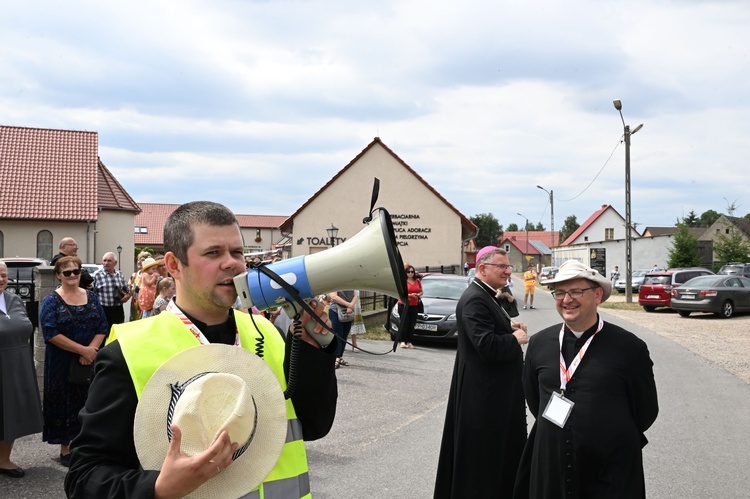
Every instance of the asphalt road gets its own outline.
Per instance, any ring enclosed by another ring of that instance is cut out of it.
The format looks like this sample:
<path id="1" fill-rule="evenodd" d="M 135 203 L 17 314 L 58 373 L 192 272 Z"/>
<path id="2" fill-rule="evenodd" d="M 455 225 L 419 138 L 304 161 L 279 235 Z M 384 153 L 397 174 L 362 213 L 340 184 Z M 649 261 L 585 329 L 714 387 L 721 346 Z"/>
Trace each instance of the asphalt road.
<path id="1" fill-rule="evenodd" d="M 418 345 L 417 349 L 380 356 L 346 352 L 350 366 L 338 369 L 339 397 L 337 419 L 330 434 L 322 440 L 308 443 L 312 492 L 317 499 L 406 497 L 431 498 L 455 348 L 433 345 Z M 647 330 L 608 315 L 604 318 L 628 328 L 647 342 L 654 362 L 661 409 L 657 421 L 647 433 L 650 442 L 644 450 L 648 497 L 654 498 L 750 498 L 750 386 L 671 341 Z M 26 478 L 15 480 L 0 475 L 0 497 L 27 498 L 61 498 L 65 469 L 54 461 L 59 448 L 42 443 L 40 434 L 17 440 L 12 458 L 28 471 Z M 531 333 L 559 321 L 551 297 L 537 289 L 537 310 L 522 311 L 519 320 L 527 323 Z M 390 344 L 360 340 L 361 346 L 383 352 Z"/>

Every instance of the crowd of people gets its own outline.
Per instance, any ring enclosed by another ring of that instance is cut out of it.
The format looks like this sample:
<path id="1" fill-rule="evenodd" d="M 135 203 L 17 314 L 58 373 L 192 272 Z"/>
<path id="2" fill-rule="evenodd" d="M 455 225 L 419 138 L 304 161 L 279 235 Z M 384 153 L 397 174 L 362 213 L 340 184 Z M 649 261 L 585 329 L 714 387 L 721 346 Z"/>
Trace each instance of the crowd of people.
<path id="1" fill-rule="evenodd" d="M 113 253 L 103 255 L 103 267 L 87 280 L 73 238 L 63 239 L 53 269 L 60 286 L 42 300 L 39 325 L 46 343 L 43 405 L 38 398 L 30 341 L 34 329 L 19 298 L 7 292 L 7 268 L 0 262 L 0 362 L 13 367 L 13 383 L 0 371 L 0 400 L 14 399 L 18 406 L 0 406 L 0 475 L 22 478 L 25 471 L 10 459 L 16 438 L 42 431 L 43 440 L 60 448 L 59 462 L 70 469 L 64 482 L 67 497 L 179 497 L 201 490 L 203 498 L 232 491 L 270 496 L 282 486 L 286 497 L 306 497 L 309 493 L 304 441 L 325 437 L 333 423 L 338 395 L 335 369 L 349 365 L 344 356 L 348 336 L 365 334 L 358 290 L 342 290 L 310 299 L 311 308 L 336 336 L 325 345 L 302 327 L 289 334 L 294 325 L 281 309 L 241 311 L 232 278 L 258 262 L 245 262 L 239 223 L 228 208 L 210 201 L 182 204 L 165 222 L 164 255 L 138 254 L 136 272 L 125 282 Z M 561 322 L 532 335 L 518 318 L 518 304 L 511 290 L 513 269 L 504 250 L 490 246 L 477 252 L 476 274 L 457 304 L 458 342 L 435 480 L 434 498 L 493 497 L 537 498 L 558 497 L 645 497 L 642 451 L 646 431 L 658 416 L 658 400 L 647 344 L 628 331 L 602 320 L 597 306 L 610 297 L 613 282 L 577 261 L 566 261 L 550 284 Z M 398 302 L 399 313 L 407 318 L 400 338 L 402 348 L 414 348 L 411 335 L 421 301 L 422 287 L 414 266 L 405 264 L 408 303 Z M 531 265 L 524 274 L 524 308 L 533 307 L 535 274 Z M 250 474 L 249 458 L 241 460 L 244 451 L 269 467 L 258 479 L 238 480 Z M 250 396 L 262 398 L 280 410 L 245 413 Z M 247 380 L 250 363 L 260 376 L 276 380 L 262 389 Z M 278 386 L 286 392 L 289 371 L 303 371 L 287 394 L 266 388 Z M 155 417 L 164 439 L 141 432 Z M 215 404 L 203 398 L 218 391 L 225 394 L 225 403 Z M 529 433 L 526 424 L 526 406 L 536 419 Z M 126 323 L 123 306 L 131 300 L 130 321 Z M 266 444 L 252 445 L 256 429 Z M 208 437 L 195 442 L 195 432 Z M 352 352 L 360 351 L 352 336 Z"/>

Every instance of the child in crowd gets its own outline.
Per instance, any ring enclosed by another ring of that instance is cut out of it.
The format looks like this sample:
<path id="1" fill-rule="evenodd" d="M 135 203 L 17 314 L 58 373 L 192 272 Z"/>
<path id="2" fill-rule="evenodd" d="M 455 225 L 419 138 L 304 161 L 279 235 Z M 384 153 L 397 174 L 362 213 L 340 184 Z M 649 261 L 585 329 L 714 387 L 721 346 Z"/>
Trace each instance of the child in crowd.
<path id="1" fill-rule="evenodd" d="M 164 311 L 175 293 L 175 287 L 174 280 L 170 277 L 166 277 L 157 283 L 157 291 L 158 295 L 155 299 L 151 315 L 158 315 L 160 312 Z"/>

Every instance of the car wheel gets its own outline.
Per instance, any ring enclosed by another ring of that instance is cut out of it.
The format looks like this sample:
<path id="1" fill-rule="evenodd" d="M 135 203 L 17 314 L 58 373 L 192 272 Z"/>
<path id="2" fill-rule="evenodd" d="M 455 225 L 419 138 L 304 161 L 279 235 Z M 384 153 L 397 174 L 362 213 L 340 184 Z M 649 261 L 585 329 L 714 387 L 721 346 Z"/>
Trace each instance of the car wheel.
<path id="1" fill-rule="evenodd" d="M 654 312 L 656 308 L 655 306 L 648 306 L 644 305 L 643 307 L 646 312 Z"/>
<path id="2" fill-rule="evenodd" d="M 691 313 L 690 311 L 678 311 L 678 314 L 682 317 L 689 317 Z"/>
<path id="3" fill-rule="evenodd" d="M 722 304 L 722 308 L 720 313 L 717 314 L 718 317 L 725 318 L 730 318 L 734 315 L 733 314 L 734 311 L 733 304 L 729 299 Z"/>

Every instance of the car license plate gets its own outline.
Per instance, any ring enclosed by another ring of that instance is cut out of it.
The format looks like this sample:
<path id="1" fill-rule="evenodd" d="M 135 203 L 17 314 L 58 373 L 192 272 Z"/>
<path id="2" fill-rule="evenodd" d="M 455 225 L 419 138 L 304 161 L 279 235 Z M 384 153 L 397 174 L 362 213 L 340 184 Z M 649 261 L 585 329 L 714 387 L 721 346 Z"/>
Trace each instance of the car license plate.
<path id="1" fill-rule="evenodd" d="M 646 299 L 659 299 L 659 296 L 657 295 L 647 295 Z"/>
<path id="2" fill-rule="evenodd" d="M 437 330 L 437 325 L 435 324 L 430 324 L 418 323 L 413 327 L 417 330 L 422 330 L 436 332 Z"/>
<path id="3" fill-rule="evenodd" d="M 692 294 L 684 294 L 680 297 L 683 299 L 690 300 L 695 299 L 696 295 Z"/>

